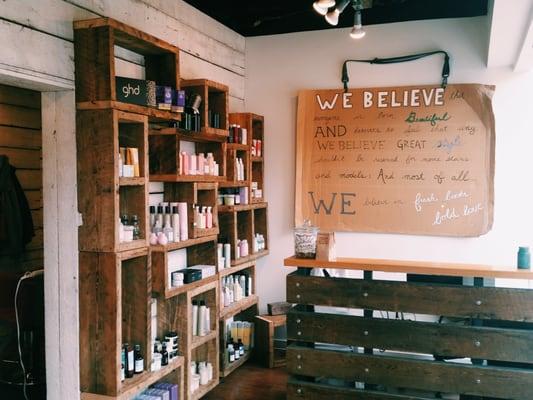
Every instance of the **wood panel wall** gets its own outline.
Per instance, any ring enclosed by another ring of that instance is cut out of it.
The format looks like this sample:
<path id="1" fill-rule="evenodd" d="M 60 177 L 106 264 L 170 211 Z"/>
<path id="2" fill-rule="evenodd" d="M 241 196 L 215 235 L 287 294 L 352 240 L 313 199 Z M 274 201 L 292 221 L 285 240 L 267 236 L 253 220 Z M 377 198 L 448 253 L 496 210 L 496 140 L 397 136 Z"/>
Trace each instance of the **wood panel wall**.
<path id="1" fill-rule="evenodd" d="M 16 174 L 26 195 L 32 213 L 35 235 L 32 242 L 28 244 L 21 260 L 0 259 L 1 264 L 8 263 L 18 269 L 38 269 L 43 267 L 43 224 L 42 181 L 42 142 L 41 119 L 41 96 L 39 92 L 4 85 L 0 85 L 0 155 L 8 155 L 11 164 L 17 168 Z"/>

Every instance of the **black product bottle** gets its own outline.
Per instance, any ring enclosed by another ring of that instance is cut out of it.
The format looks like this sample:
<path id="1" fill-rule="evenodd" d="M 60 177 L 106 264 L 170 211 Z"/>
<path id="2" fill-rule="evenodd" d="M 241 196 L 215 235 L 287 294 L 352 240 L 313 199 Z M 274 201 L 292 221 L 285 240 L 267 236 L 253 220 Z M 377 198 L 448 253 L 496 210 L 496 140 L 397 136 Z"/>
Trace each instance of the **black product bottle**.
<path id="1" fill-rule="evenodd" d="M 126 378 L 132 378 L 134 374 L 134 352 L 130 345 L 125 343 L 124 347 L 126 355 L 126 359 L 125 374 Z"/>
<path id="2" fill-rule="evenodd" d="M 131 218 L 131 223 L 133 227 L 133 239 L 136 240 L 140 239 L 140 229 L 139 225 L 138 216 L 137 215 L 133 215 Z"/>
<path id="3" fill-rule="evenodd" d="M 143 372 L 144 370 L 144 360 L 141 354 L 141 349 L 139 344 L 135 345 L 134 359 L 134 372 L 135 374 L 139 374 Z"/>
<path id="4" fill-rule="evenodd" d="M 162 356 L 161 365 L 163 366 L 168 365 L 168 353 L 166 347 L 166 343 L 163 343 L 162 346 L 162 353 L 161 351 Z"/>
<path id="5" fill-rule="evenodd" d="M 241 339 L 238 339 L 238 348 L 240 356 L 244 356 L 244 346 Z"/>

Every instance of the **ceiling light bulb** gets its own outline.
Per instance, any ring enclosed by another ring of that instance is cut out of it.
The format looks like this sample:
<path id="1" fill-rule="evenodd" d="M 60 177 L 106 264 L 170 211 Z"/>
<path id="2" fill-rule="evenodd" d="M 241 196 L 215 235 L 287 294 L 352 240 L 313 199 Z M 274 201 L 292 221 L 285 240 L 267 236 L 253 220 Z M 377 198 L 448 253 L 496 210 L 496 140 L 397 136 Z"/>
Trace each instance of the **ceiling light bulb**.
<path id="1" fill-rule="evenodd" d="M 331 25 L 335 26 L 338 24 L 340 12 L 336 9 L 334 9 L 326 14 L 325 17 L 326 21 Z"/>
<path id="2" fill-rule="evenodd" d="M 354 25 L 350 33 L 350 37 L 354 39 L 359 39 L 363 38 L 366 34 L 366 33 L 363 29 L 362 25 Z"/>
<path id="3" fill-rule="evenodd" d="M 328 9 L 335 6 L 335 1 L 333 0 L 318 0 L 313 3 L 313 7 L 318 14 L 322 15 L 326 15 L 328 11 Z"/>
<path id="4" fill-rule="evenodd" d="M 362 22 L 361 12 L 360 10 L 356 10 L 354 17 L 354 25 L 350 33 L 350 36 L 354 39 L 360 39 L 364 37 L 366 33 L 363 29 Z"/>
<path id="5" fill-rule="evenodd" d="M 330 24 L 334 26 L 338 24 L 339 20 L 339 16 L 351 2 L 353 0 L 343 0 L 338 4 L 336 5 L 335 9 L 327 13 L 325 16 L 326 21 Z"/>
<path id="6" fill-rule="evenodd" d="M 328 8 L 323 8 L 320 4 L 319 6 L 318 2 L 314 2 L 313 5 L 314 10 L 319 14 L 323 16 L 324 16 L 327 14 L 328 10 Z"/>

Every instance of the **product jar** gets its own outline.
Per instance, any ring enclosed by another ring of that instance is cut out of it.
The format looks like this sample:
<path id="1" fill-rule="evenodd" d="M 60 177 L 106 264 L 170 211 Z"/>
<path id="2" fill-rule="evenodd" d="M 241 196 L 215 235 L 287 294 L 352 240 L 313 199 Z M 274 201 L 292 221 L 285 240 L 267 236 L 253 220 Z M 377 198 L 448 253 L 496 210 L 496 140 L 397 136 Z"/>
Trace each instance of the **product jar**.
<path id="1" fill-rule="evenodd" d="M 529 269 L 530 267 L 530 254 L 529 247 L 519 247 L 519 248 L 517 256 L 517 267 L 520 269 Z"/>
<path id="2" fill-rule="evenodd" d="M 316 248 L 318 229 L 317 227 L 311 225 L 311 223 L 309 220 L 305 220 L 303 225 L 295 228 L 294 233 L 295 249 L 295 253 L 296 257 L 301 258 L 315 258 L 316 254 Z"/>

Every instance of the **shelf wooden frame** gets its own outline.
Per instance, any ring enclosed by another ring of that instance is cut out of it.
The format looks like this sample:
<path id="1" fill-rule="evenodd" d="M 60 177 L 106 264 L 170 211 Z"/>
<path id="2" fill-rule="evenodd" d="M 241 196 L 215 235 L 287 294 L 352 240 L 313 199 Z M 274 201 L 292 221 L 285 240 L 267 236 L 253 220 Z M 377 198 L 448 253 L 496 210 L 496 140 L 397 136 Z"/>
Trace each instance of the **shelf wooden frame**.
<path id="1" fill-rule="evenodd" d="M 209 140 L 213 135 L 206 134 L 190 135 L 185 134 L 173 127 L 173 130 L 177 132 L 172 134 L 167 130 L 151 130 L 149 136 L 150 172 L 150 180 L 162 182 L 221 182 L 226 180 L 226 143 L 218 140 Z M 212 153 L 215 161 L 219 164 L 219 175 L 190 175 L 182 174 L 180 169 L 179 156 L 182 150 L 182 142 L 193 142 L 196 154 L 204 153 L 206 158 L 208 153 Z"/>
<path id="2" fill-rule="evenodd" d="M 115 45 L 137 53 L 144 56 L 146 79 L 155 81 L 159 85 L 170 86 L 175 89 L 179 89 L 180 85 L 179 58 L 179 48 L 164 41 L 111 18 L 98 18 L 74 22 L 74 37 L 76 80 L 76 99 L 78 107 L 123 108 L 125 103 L 117 102 L 115 76 Z M 128 111 L 168 120 L 180 118 L 178 114 L 163 112 L 154 108 L 126 104 Z"/>
<path id="3" fill-rule="evenodd" d="M 88 252 L 80 252 L 80 367 L 81 372 L 80 381 L 81 391 L 91 393 L 117 397 L 130 389 L 133 381 L 120 382 L 121 352 L 123 343 L 140 344 L 145 358 L 145 368 L 150 366 L 151 333 L 150 316 L 151 281 L 150 254 L 147 248 L 143 248 L 120 253 Z"/>
<path id="4" fill-rule="evenodd" d="M 132 399 L 142 390 L 160 381 L 163 381 L 178 384 L 179 389 L 179 398 L 183 398 L 184 374 L 184 362 L 185 358 L 182 356 L 178 356 L 167 365 L 162 367 L 159 371 L 147 371 L 140 375 L 136 375 L 132 378 L 124 381 L 126 383 L 119 394 L 115 397 L 108 396 L 85 392 L 81 392 L 81 400 L 109 400 L 113 399 L 118 400 L 128 400 Z"/>
<path id="5" fill-rule="evenodd" d="M 211 277 L 177 287 L 171 287 L 171 280 L 169 276 L 169 269 L 168 252 L 176 250 L 185 249 L 187 252 L 187 267 L 200 264 L 217 265 L 217 236 L 207 236 L 200 238 L 183 242 L 173 243 L 166 246 L 152 246 L 152 287 L 154 292 L 167 299 L 192 291 L 199 287 L 203 287 L 207 283 L 217 280 L 217 274 Z"/>
<path id="6" fill-rule="evenodd" d="M 201 131 L 203 133 L 215 135 L 225 138 L 229 135 L 228 129 L 229 127 L 228 109 L 229 101 L 229 89 L 226 85 L 206 79 L 182 79 L 181 86 L 188 93 L 194 93 L 200 95 L 202 99 L 200 107 Z M 214 110 L 220 114 L 220 128 L 214 128 L 209 126 L 208 115 L 208 110 Z"/>
<path id="7" fill-rule="evenodd" d="M 117 252 L 148 246 L 148 217 L 145 205 L 148 194 L 147 178 L 148 174 L 147 139 L 147 117 L 110 109 L 77 111 L 77 134 L 78 206 L 85 222 L 79 227 L 79 247 L 81 251 Z M 120 146 L 138 147 L 140 178 L 119 178 L 118 169 L 119 164 L 118 157 Z M 138 216 L 142 240 L 120 244 L 118 226 L 119 217 L 124 214 Z"/>
<path id="8" fill-rule="evenodd" d="M 203 357 L 213 365 L 213 384 L 207 385 L 209 389 L 204 394 L 218 384 L 219 376 L 219 361 L 218 356 L 219 338 L 218 334 L 219 330 L 218 310 L 219 306 L 219 285 L 218 276 L 215 276 L 215 280 L 211 281 L 179 295 L 158 303 L 158 332 L 162 333 L 175 330 L 179 336 L 179 347 L 185 358 L 185 382 L 184 386 L 185 394 L 185 399 L 197 398 L 195 392 L 192 396 L 189 392 L 190 384 L 190 361 L 196 361 L 198 357 Z M 192 303 L 193 299 L 203 299 L 210 310 L 210 331 L 207 335 L 200 337 L 192 336 Z"/>

